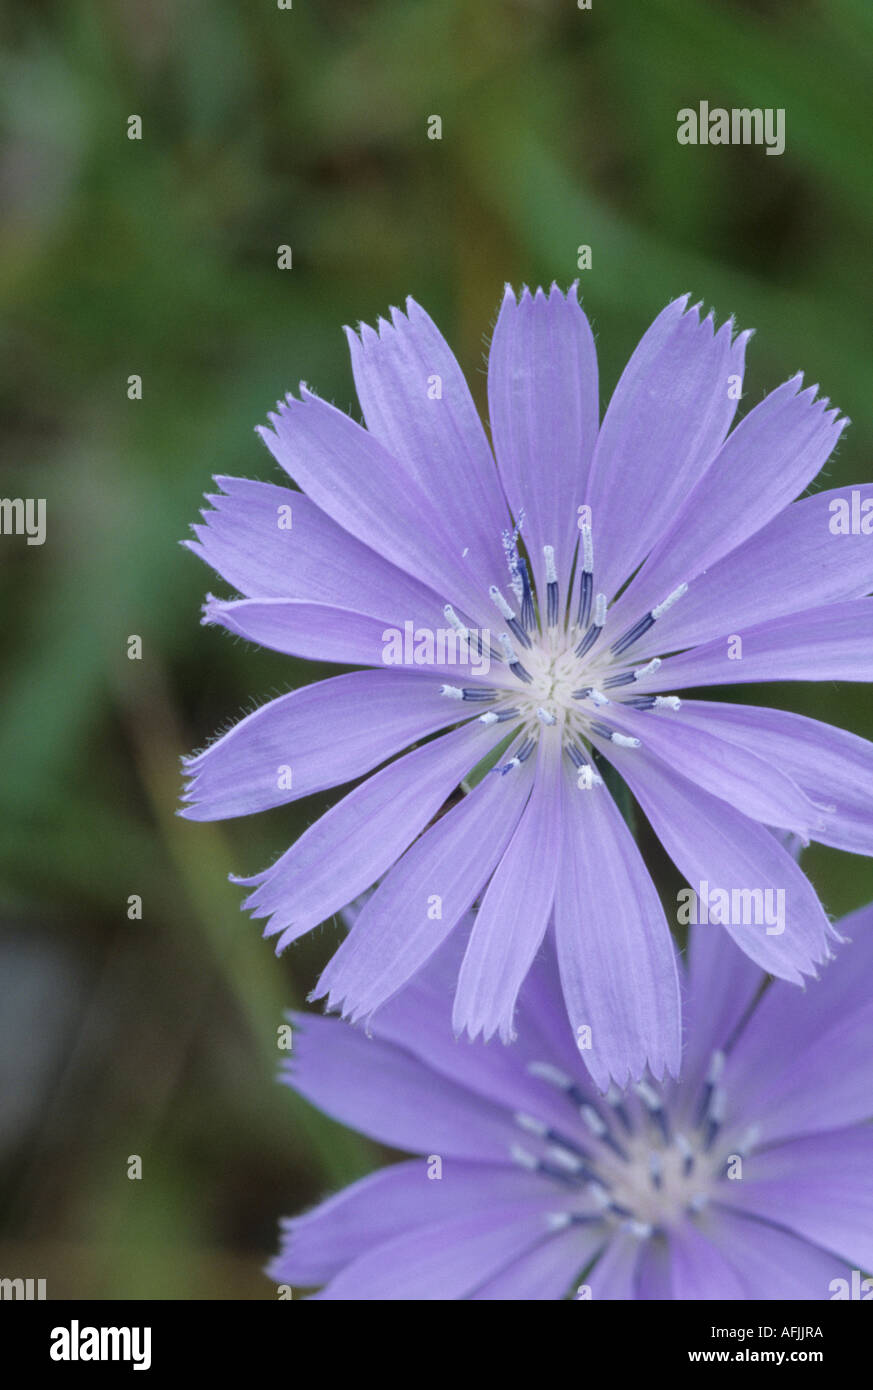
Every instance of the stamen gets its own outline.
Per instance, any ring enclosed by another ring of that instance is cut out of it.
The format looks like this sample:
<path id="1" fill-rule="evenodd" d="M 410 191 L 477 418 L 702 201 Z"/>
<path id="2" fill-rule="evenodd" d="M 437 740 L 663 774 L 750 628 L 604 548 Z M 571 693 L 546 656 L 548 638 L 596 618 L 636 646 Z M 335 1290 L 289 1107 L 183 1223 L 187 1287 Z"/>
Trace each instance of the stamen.
<path id="1" fill-rule="evenodd" d="M 574 1088 L 575 1084 L 567 1074 L 548 1062 L 530 1062 L 526 1069 L 529 1074 L 562 1090 L 568 1091 Z"/>
<path id="2" fill-rule="evenodd" d="M 696 1122 L 699 1128 L 707 1117 L 712 1096 L 717 1082 L 722 1074 L 726 1059 L 724 1052 L 716 1049 L 711 1056 L 702 1091 L 701 1098 L 698 1108 Z"/>
<path id="3" fill-rule="evenodd" d="M 660 1157 L 657 1153 L 651 1152 L 649 1158 L 649 1174 L 652 1184 L 655 1188 L 661 1190 L 663 1183 L 663 1165 Z"/>
<path id="4" fill-rule="evenodd" d="M 605 624 L 607 602 L 605 594 L 599 593 L 596 598 L 594 608 L 594 618 L 585 635 L 575 649 L 575 654 L 580 657 L 584 657 L 595 644 Z"/>
<path id="5" fill-rule="evenodd" d="M 529 737 L 523 743 L 516 754 L 505 764 L 500 767 L 493 769 L 503 775 L 520 766 L 529 756 L 536 744 L 536 739 Z"/>
<path id="6" fill-rule="evenodd" d="M 509 603 L 505 599 L 496 585 L 489 586 L 489 595 L 498 610 L 504 618 L 508 620 L 514 616 L 514 611 Z"/>
<path id="7" fill-rule="evenodd" d="M 708 1069 L 706 1069 L 706 1080 L 711 1086 L 715 1086 L 716 1081 L 720 1080 L 724 1069 L 724 1065 L 727 1061 L 727 1057 L 720 1048 L 716 1048 L 716 1051 L 710 1056 Z"/>
<path id="8" fill-rule="evenodd" d="M 577 699 L 590 698 L 592 702 L 599 706 L 603 706 L 611 703 L 605 694 L 594 687 L 590 687 L 573 692 L 572 698 Z"/>
<path id="9" fill-rule="evenodd" d="M 751 1149 L 755 1147 L 760 1137 L 761 1130 L 759 1124 L 753 1124 L 746 1129 L 738 1141 L 736 1146 L 738 1154 L 745 1155 Z"/>
<path id="10" fill-rule="evenodd" d="M 628 1161 L 628 1154 L 613 1136 L 606 1123 L 594 1108 L 589 1104 L 584 1104 L 579 1109 L 583 1119 L 597 1139 L 611 1149 L 624 1160 Z"/>
<path id="11" fill-rule="evenodd" d="M 582 790 L 591 790 L 594 786 L 603 786 L 603 780 L 592 764 L 588 760 L 583 751 L 572 745 L 568 744 L 564 748 L 580 775 L 577 781 L 577 787 Z"/>
<path id="12" fill-rule="evenodd" d="M 519 622 L 515 612 L 500 592 L 496 585 L 492 585 L 489 589 L 489 595 L 509 627 L 513 634 L 524 647 L 529 649 L 532 644 L 527 633 Z"/>
<path id="13" fill-rule="evenodd" d="M 580 1086 L 569 1076 L 558 1068 L 547 1062 L 530 1062 L 526 1068 L 529 1074 L 563 1091 L 577 1105 L 586 1104 L 585 1095 Z"/>
<path id="14" fill-rule="evenodd" d="M 606 1102 L 621 1122 L 627 1132 L 632 1134 L 633 1126 L 630 1117 L 624 1104 L 624 1098 L 623 1094 L 614 1083 L 611 1083 L 605 1098 Z"/>
<path id="15" fill-rule="evenodd" d="M 542 707 L 538 707 L 536 712 L 539 719 L 545 724 L 551 726 L 556 725 L 557 721 L 556 716 Z"/>
<path id="16" fill-rule="evenodd" d="M 578 1191 L 579 1185 L 579 1178 L 577 1174 L 568 1172 L 555 1165 L 543 1161 L 538 1166 L 538 1171 L 569 1189 Z"/>
<path id="17" fill-rule="evenodd" d="M 670 1143 L 670 1133 L 668 1116 L 660 1096 L 646 1081 L 640 1081 L 634 1088 L 636 1093 L 651 1116 L 657 1122 L 666 1143 Z"/>
<path id="18" fill-rule="evenodd" d="M 479 717 L 479 722 L 490 725 L 496 723 L 505 722 L 520 715 L 520 710 L 514 706 L 497 711 L 490 711 Z"/>
<path id="19" fill-rule="evenodd" d="M 648 676 L 656 673 L 662 664 L 662 659 L 656 656 L 645 665 L 636 669 L 633 673 L 633 680 L 638 681 L 644 679 Z"/>
<path id="20" fill-rule="evenodd" d="M 483 702 L 492 700 L 497 697 L 497 691 L 489 688 L 461 688 L 449 685 L 441 685 L 440 692 L 444 697 L 471 702 Z"/>
<path id="21" fill-rule="evenodd" d="M 508 528 L 502 531 L 502 543 L 509 567 L 512 575 L 519 559 L 517 545 L 524 519 L 524 514 L 522 510 L 514 529 L 510 532 Z"/>
<path id="22" fill-rule="evenodd" d="M 516 557 L 514 564 L 510 566 L 510 587 L 515 595 L 519 606 L 523 605 L 524 597 L 524 581 L 522 576 L 521 567 L 522 562 L 521 557 Z"/>
<path id="23" fill-rule="evenodd" d="M 553 545 L 544 545 L 543 552 L 545 563 L 547 594 L 547 626 L 552 629 L 558 625 L 559 592 Z"/>
<path id="24" fill-rule="evenodd" d="M 654 623 L 668 611 L 687 591 L 688 587 L 687 582 L 678 586 L 666 599 L 656 606 L 629 628 L 617 642 L 613 644 L 611 650 L 617 655 L 623 652 L 648 631 Z"/>
<path id="25" fill-rule="evenodd" d="M 605 683 L 608 687 L 629 684 L 642 679 L 657 672 L 662 663 L 661 658 L 655 657 L 648 664 L 633 671 L 608 678 Z"/>
<path id="26" fill-rule="evenodd" d="M 513 1161 L 518 1165 L 532 1171 L 536 1171 L 540 1166 L 540 1161 L 531 1153 L 519 1145 L 513 1144 L 510 1149 L 510 1155 Z"/>
<path id="27" fill-rule="evenodd" d="M 681 708 L 681 699 L 676 696 L 641 696 L 630 698 L 621 702 L 629 706 L 641 710 L 668 709 L 675 712 Z"/>
<path id="28" fill-rule="evenodd" d="M 530 580 L 526 563 L 518 552 L 517 542 L 524 520 L 524 511 L 519 514 L 518 521 L 512 533 L 505 529 L 502 534 L 502 542 L 508 565 L 510 576 L 510 585 L 521 608 L 521 624 L 524 629 L 531 630 L 535 624 L 535 617 Z"/>
<path id="29" fill-rule="evenodd" d="M 601 1211 L 607 1211 L 611 1206 L 611 1200 L 607 1191 L 598 1182 L 592 1182 L 587 1185 L 587 1190 L 592 1199 Z"/>
<path id="30" fill-rule="evenodd" d="M 567 1173 L 576 1173 L 588 1179 L 602 1180 L 587 1161 L 591 1155 L 572 1140 L 534 1115 L 528 1115 L 523 1111 L 517 1111 L 513 1118 L 517 1125 L 531 1134 L 549 1141 L 548 1157 Z"/>
<path id="31" fill-rule="evenodd" d="M 584 523 L 581 528 L 582 550 L 582 567 L 580 577 L 580 588 L 579 603 L 577 615 L 577 625 L 581 628 L 585 628 L 589 624 L 593 591 L 593 562 L 594 556 L 592 531 L 590 525 Z"/>
<path id="32" fill-rule="evenodd" d="M 641 746 L 639 739 L 621 734 L 599 721 L 592 721 L 590 726 L 592 731 L 621 747 L 630 748 L 637 748 Z"/>
<path id="33" fill-rule="evenodd" d="M 577 1187 L 576 1177 L 546 1163 L 519 1145 L 513 1144 L 510 1148 L 510 1156 L 513 1162 L 528 1171 L 541 1173 L 571 1187 Z"/>
<path id="34" fill-rule="evenodd" d="M 498 639 L 501 647 L 503 658 L 514 675 L 526 683 L 532 683 L 532 678 L 530 674 L 521 663 L 515 651 L 507 634 L 499 634 Z"/>
<path id="35" fill-rule="evenodd" d="M 693 1169 L 695 1161 L 693 1150 L 686 1137 L 682 1133 L 677 1133 L 675 1140 L 676 1145 L 683 1158 L 683 1176 L 689 1176 Z"/>
<path id="36" fill-rule="evenodd" d="M 704 1136 L 704 1149 L 708 1152 L 711 1148 L 714 1141 L 723 1123 L 726 1104 L 726 1093 L 720 1087 L 716 1087 L 713 1092 L 709 1103 L 707 1124 Z"/>
<path id="37" fill-rule="evenodd" d="M 524 1112 L 516 1112 L 513 1117 L 516 1124 L 523 1129 L 540 1137 L 544 1137 L 548 1132 L 548 1125 L 536 1117 Z"/>
<path id="38" fill-rule="evenodd" d="M 578 1156 L 560 1146 L 551 1146 L 548 1151 L 549 1157 L 560 1166 L 569 1172 L 578 1173 L 584 1165 Z"/>
<path id="39" fill-rule="evenodd" d="M 632 1210 L 625 1206 L 614 1201 L 610 1203 L 609 1209 L 610 1213 L 621 1217 L 634 1219 Z"/>
<path id="40" fill-rule="evenodd" d="M 688 584 L 683 582 L 661 603 L 651 610 L 652 616 L 655 621 L 661 618 L 688 590 Z"/>
<path id="41" fill-rule="evenodd" d="M 650 1223 L 634 1219 L 624 1222 L 622 1229 L 641 1240 L 649 1239 L 652 1236 L 654 1229 Z"/>
<path id="42" fill-rule="evenodd" d="M 598 1175 L 596 1170 L 586 1163 L 577 1154 L 561 1145 L 552 1145 L 548 1151 L 548 1155 L 556 1165 L 566 1172 L 587 1180 L 598 1180 Z"/>
<path id="43" fill-rule="evenodd" d="M 450 624 L 462 637 L 467 638 L 469 637 L 468 629 L 458 617 L 452 605 L 446 604 L 443 608 L 444 615 Z"/>
<path id="44" fill-rule="evenodd" d="M 529 649 L 532 645 L 531 640 L 524 628 L 515 616 L 507 619 L 507 624 L 513 633 L 523 646 Z"/>
<path id="45" fill-rule="evenodd" d="M 625 633 L 612 647 L 613 653 L 617 655 L 622 653 L 648 631 L 653 624 L 655 620 L 650 612 L 625 632 Z"/>
<path id="46" fill-rule="evenodd" d="M 577 779 L 577 787 L 581 790 L 590 791 L 596 786 L 603 786 L 603 780 L 590 764 L 584 764 L 579 769 L 579 776 Z"/>
<path id="47" fill-rule="evenodd" d="M 573 1218 L 571 1214 L 567 1212 L 558 1212 L 546 1214 L 546 1225 L 549 1230 L 554 1231 L 558 1231 L 563 1229 L 572 1224 Z"/>
<path id="48" fill-rule="evenodd" d="M 523 557 L 518 557 L 519 572 L 522 586 L 521 615 L 522 626 L 529 631 L 535 626 L 535 612 L 532 588 L 527 563 Z"/>
<path id="49" fill-rule="evenodd" d="M 584 1121 L 592 1132 L 598 1139 L 602 1139 L 607 1132 L 607 1126 L 597 1112 L 591 1105 L 586 1103 L 580 1107 L 580 1112 Z"/>

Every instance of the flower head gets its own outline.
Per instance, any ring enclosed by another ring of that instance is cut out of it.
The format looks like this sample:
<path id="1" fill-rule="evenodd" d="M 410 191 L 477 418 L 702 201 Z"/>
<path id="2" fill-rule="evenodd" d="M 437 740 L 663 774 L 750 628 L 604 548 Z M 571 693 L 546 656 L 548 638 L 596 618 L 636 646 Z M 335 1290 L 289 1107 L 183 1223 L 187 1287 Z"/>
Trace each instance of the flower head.
<path id="1" fill-rule="evenodd" d="M 372 1036 L 339 1020 L 295 1015 L 294 1054 L 283 1069 L 286 1082 L 332 1116 L 390 1145 L 421 1155 L 375 1172 L 306 1214 L 284 1223 L 282 1249 L 269 1270 L 277 1282 L 323 1289 L 318 1298 L 351 1300 L 554 1299 L 829 1299 L 848 1296 L 873 1263 L 873 1147 L 869 980 L 873 962 L 873 909 L 867 907 L 841 924 L 853 940 L 807 994 L 776 981 L 759 997 L 762 973 L 713 926 L 693 929 L 687 982 L 689 1028 L 681 1080 L 660 1086 L 648 1077 L 626 1092 L 598 1093 L 559 1020 L 562 1007 L 559 973 L 551 938 L 520 992 L 517 1043 L 506 1049 L 451 1041 L 447 1024 L 459 946 L 450 940 L 414 982 L 375 1016 Z"/>
<path id="2" fill-rule="evenodd" d="M 517 994 L 552 920 L 571 1036 L 584 1025 L 597 1040 L 588 1060 L 599 1085 L 677 1068 L 680 1038 L 678 980 L 668 923 L 639 851 L 602 777 L 607 763 L 626 781 L 685 880 L 706 895 L 780 895 L 782 929 L 722 911 L 724 927 L 761 968 L 798 984 L 827 958 L 834 934 L 812 887 L 771 829 L 865 853 L 873 852 L 873 747 L 833 727 L 788 713 L 677 696 L 681 688 L 772 680 L 869 680 L 873 666 L 873 567 L 868 536 L 834 529 L 835 507 L 848 506 L 856 489 L 840 489 L 793 502 L 825 464 L 846 422 L 796 376 L 766 397 L 729 433 L 740 394 L 746 338 L 679 299 L 666 307 L 642 338 L 598 424 L 597 363 L 591 330 L 574 292 L 505 294 L 487 360 L 492 451 L 457 363 L 434 325 L 418 304 L 348 338 L 366 429 L 307 390 L 280 403 L 261 436 L 301 491 L 225 477 L 190 546 L 246 597 L 208 601 L 203 619 L 282 652 L 366 668 L 295 691 L 265 705 L 188 763 L 187 815 L 200 820 L 247 814 L 368 775 L 267 870 L 243 881 L 253 890 L 245 904 L 283 948 L 376 883 L 380 885 L 320 980 L 318 993 L 353 1019 L 369 1015 L 411 979 L 477 901 L 481 905 L 458 975 L 453 1028 L 510 1039 Z M 460 800 L 455 792 L 489 756 L 497 766 Z"/>

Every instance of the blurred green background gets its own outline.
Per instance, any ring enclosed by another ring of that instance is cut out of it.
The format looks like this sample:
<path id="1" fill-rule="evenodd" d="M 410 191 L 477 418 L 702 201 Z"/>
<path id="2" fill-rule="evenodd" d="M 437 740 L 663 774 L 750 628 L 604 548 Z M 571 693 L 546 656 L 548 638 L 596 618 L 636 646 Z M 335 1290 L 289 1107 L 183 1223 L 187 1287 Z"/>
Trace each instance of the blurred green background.
<path id="1" fill-rule="evenodd" d="M 832 486 L 871 479 L 873 9 L 867 0 L 595 0 L 587 13 L 572 0 L 297 0 L 285 11 L 272 0 L 127 0 L 98 4 L 19 0 L 0 19 L 0 401 L 3 423 L 0 495 L 47 498 L 49 538 L 42 548 L 1 537 L 0 894 L 0 1274 L 47 1278 L 49 1297 L 274 1298 L 261 1266 L 276 1246 L 276 1219 L 373 1166 L 381 1155 L 275 1086 L 276 1030 L 286 1006 L 300 1003 L 336 938 L 329 924 L 276 960 L 226 876 L 262 869 L 330 802 L 328 797 L 217 826 L 177 819 L 178 758 L 260 700 L 326 673 L 198 627 L 200 600 L 215 578 L 179 546 L 216 472 L 279 480 L 252 427 L 301 376 L 340 407 L 356 410 L 341 325 L 373 318 L 411 292 L 440 322 L 484 403 L 483 347 L 505 282 L 572 281 L 580 243 L 593 248 L 580 288 L 599 339 L 604 399 L 645 325 L 669 298 L 686 290 L 758 332 L 749 355 L 745 408 L 801 366 L 855 421 L 828 473 Z M 787 150 L 679 147 L 675 113 L 698 103 L 786 108 Z M 772 690 L 773 701 L 873 735 L 868 693 L 834 685 Z M 817 849 L 804 862 L 834 914 L 873 898 L 873 866 Z M 128 635 L 143 637 L 143 661 L 126 659 Z M 128 375 L 143 376 L 143 400 L 127 400 Z M 143 920 L 127 920 L 128 895 L 143 896 Z M 142 1155 L 143 1181 L 127 1179 L 128 1155 Z M 278 245 L 293 247 L 293 270 L 277 269 Z M 127 140 L 129 115 L 142 116 L 143 140 Z M 443 117 L 442 141 L 426 138 L 430 114 Z M 666 892 L 673 873 L 654 855 Z"/>

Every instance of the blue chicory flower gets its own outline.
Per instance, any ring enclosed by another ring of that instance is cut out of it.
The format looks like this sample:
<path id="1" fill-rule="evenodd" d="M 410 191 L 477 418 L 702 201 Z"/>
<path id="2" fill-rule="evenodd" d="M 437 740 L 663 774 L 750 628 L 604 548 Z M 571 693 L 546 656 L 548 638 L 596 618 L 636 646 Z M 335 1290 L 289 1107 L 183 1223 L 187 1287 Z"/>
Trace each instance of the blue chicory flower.
<path id="1" fill-rule="evenodd" d="M 491 342 L 487 378 L 493 453 L 459 367 L 435 325 L 416 303 L 348 339 L 366 429 L 307 390 L 280 403 L 261 436 L 301 491 L 224 476 L 190 547 L 246 597 L 207 601 L 204 620 L 286 654 L 365 668 L 293 691 L 256 710 L 188 763 L 187 817 L 205 820 L 249 814 L 365 777 L 269 868 L 241 882 L 253 889 L 245 903 L 281 949 L 380 883 L 320 980 L 318 993 L 351 1018 L 368 1016 L 414 976 L 476 901 L 481 905 L 456 984 L 454 1030 L 510 1039 L 517 993 L 553 920 L 570 1034 L 590 1026 L 599 1043 L 588 1059 L 599 1085 L 677 1068 L 681 1035 L 678 978 L 670 930 L 645 864 L 599 771 L 605 758 L 626 781 L 685 880 L 717 892 L 782 895 L 781 930 L 726 913 L 726 930 L 762 969 L 798 984 L 828 957 L 834 934 L 813 887 L 771 829 L 864 854 L 873 853 L 873 745 L 829 725 L 772 709 L 677 697 L 680 688 L 776 680 L 870 680 L 873 667 L 873 573 L 866 494 L 844 487 L 794 501 L 825 465 L 846 422 L 796 376 L 767 396 L 729 433 L 741 388 L 746 338 L 676 299 L 642 336 L 598 424 L 597 360 L 591 330 L 575 293 L 505 294 Z M 458 800 L 459 784 L 509 737 L 497 768 Z"/>
<path id="2" fill-rule="evenodd" d="M 873 1057 L 869 1044 L 873 1022 L 873 908 L 866 907 L 840 923 L 851 942 L 806 993 L 780 981 L 759 993 L 765 977 L 721 930 L 703 925 L 692 930 L 686 985 L 688 1030 L 681 1079 L 660 1086 L 649 1077 L 626 1091 L 597 1092 L 565 1028 L 559 968 L 551 934 L 519 993 L 517 1042 L 508 1049 L 452 1040 L 449 1024 L 452 987 L 461 954 L 456 933 L 412 983 L 376 1014 L 371 1031 L 317 1015 L 295 1015 L 293 1053 L 282 1069 L 286 1083 L 335 1118 L 389 1145 L 421 1156 L 387 1166 L 283 1225 L 282 1248 L 268 1270 L 277 1283 L 323 1290 L 314 1297 L 330 1300 L 758 1299 L 825 1300 L 871 1297 L 873 1261 Z"/>

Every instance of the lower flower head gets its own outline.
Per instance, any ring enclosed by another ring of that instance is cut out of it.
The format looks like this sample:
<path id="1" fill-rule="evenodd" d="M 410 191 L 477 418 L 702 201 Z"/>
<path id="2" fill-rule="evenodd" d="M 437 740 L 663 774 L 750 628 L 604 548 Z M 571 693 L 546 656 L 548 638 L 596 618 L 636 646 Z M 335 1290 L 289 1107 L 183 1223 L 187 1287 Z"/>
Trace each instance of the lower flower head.
<path id="1" fill-rule="evenodd" d="M 269 1270 L 278 1283 L 323 1287 L 322 1299 L 829 1299 L 843 1296 L 855 1273 L 873 1267 L 873 1196 L 868 1177 L 873 1154 L 868 984 L 873 958 L 873 909 L 867 908 L 840 924 L 852 941 L 805 997 L 779 981 L 760 994 L 764 979 L 722 932 L 700 926 L 693 932 L 687 981 L 689 1029 L 681 1080 L 660 1087 L 649 1078 L 624 1091 L 595 1092 L 582 1059 L 558 1026 L 561 981 L 550 939 L 521 991 L 517 1042 L 509 1050 L 450 1040 L 448 986 L 457 967 L 457 943 L 449 942 L 416 981 L 377 1016 L 372 1035 L 339 1021 L 300 1015 L 284 1080 L 323 1109 L 384 1143 L 420 1154 L 364 1179 L 308 1214 L 285 1223 L 282 1251 Z"/>

